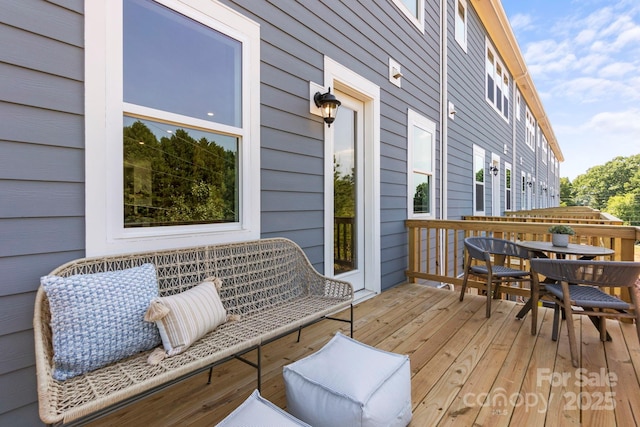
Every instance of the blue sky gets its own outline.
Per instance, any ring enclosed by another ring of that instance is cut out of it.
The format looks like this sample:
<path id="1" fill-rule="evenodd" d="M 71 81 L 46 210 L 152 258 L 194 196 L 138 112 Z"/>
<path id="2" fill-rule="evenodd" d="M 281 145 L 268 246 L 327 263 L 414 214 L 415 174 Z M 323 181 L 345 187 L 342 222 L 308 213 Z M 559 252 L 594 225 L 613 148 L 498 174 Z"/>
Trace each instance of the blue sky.
<path id="1" fill-rule="evenodd" d="M 576 176 L 585 173 L 589 167 L 603 164 L 617 156 L 640 154 L 640 0 L 501 0 L 509 19 L 530 72 L 565 158 L 560 167 L 560 174 L 573 180 Z"/>

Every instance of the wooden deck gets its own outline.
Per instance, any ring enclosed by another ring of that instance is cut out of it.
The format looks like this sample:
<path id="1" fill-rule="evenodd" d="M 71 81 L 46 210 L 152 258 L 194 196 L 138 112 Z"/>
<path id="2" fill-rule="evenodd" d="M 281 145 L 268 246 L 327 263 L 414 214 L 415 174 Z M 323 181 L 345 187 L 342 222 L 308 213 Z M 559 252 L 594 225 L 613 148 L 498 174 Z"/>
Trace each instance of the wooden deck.
<path id="1" fill-rule="evenodd" d="M 608 329 L 614 341 L 602 344 L 597 332 L 589 320 L 577 322 L 577 337 L 581 344 L 581 371 L 572 368 L 565 323 L 557 343 L 551 340 L 552 309 L 540 309 L 538 336 L 530 335 L 530 315 L 519 321 L 514 316 L 521 306 L 508 300 L 494 303 L 491 319 L 485 319 L 485 297 L 468 295 L 459 303 L 457 293 L 416 284 L 404 284 L 355 306 L 355 338 L 369 345 L 410 356 L 412 373 L 413 426 L 453 425 L 458 426 L 482 425 L 495 427 L 499 426 L 548 425 L 631 426 L 640 424 L 640 349 L 634 325 L 608 321 Z M 201 374 L 93 423 L 94 426 L 186 426 L 212 426 L 238 406 L 256 387 L 255 370 L 238 361 L 232 361 L 215 368 L 212 384 L 207 386 L 207 373 Z M 347 325 L 331 321 L 324 321 L 303 330 L 300 344 L 293 334 L 264 347 L 262 396 L 286 409 L 286 401 L 281 367 L 317 350 L 340 328 L 347 335 Z"/>

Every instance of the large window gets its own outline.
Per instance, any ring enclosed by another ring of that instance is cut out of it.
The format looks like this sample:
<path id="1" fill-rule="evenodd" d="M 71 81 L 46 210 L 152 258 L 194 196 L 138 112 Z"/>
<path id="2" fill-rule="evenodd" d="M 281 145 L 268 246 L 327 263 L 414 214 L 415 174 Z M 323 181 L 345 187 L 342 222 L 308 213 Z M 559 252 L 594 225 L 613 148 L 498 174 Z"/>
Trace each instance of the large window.
<path id="1" fill-rule="evenodd" d="M 507 122 L 509 118 L 509 86 L 510 78 L 506 69 L 494 50 L 487 38 L 486 45 L 486 63 L 485 67 L 486 81 L 486 100 Z"/>
<path id="2" fill-rule="evenodd" d="M 422 32 L 424 32 L 424 0 L 393 0 L 393 1 L 403 14 Z"/>
<path id="3" fill-rule="evenodd" d="M 435 213 L 435 184 L 434 180 L 435 168 L 435 123 L 423 116 L 409 109 L 408 114 L 408 164 L 410 169 L 408 173 L 408 195 L 409 205 L 408 209 L 410 217 L 433 217 Z"/>
<path id="4" fill-rule="evenodd" d="M 484 215 L 485 211 L 485 151 L 477 146 L 473 146 L 473 178 L 474 182 L 473 191 L 474 215 Z"/>
<path id="5" fill-rule="evenodd" d="M 191 8 L 175 0 L 104 0 L 86 3 L 87 70 L 87 254 L 99 254 L 128 250 L 175 247 L 191 244 L 259 238 L 259 103 L 259 26 L 217 2 L 203 2 Z M 100 37 L 100 32 L 111 35 L 106 40 Z"/>
<path id="6" fill-rule="evenodd" d="M 462 48 L 466 53 L 467 47 L 467 0 L 456 0 L 455 27 L 455 39 Z"/>

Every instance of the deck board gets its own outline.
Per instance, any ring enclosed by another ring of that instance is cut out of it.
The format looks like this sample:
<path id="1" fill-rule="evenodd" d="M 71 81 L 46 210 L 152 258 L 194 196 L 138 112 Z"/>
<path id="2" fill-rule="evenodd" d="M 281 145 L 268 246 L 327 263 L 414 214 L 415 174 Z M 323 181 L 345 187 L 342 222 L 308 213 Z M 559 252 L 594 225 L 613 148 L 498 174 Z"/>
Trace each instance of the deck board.
<path id="1" fill-rule="evenodd" d="M 515 315 L 521 306 L 513 302 L 500 300 L 492 303 L 492 318 L 485 318 L 485 298 L 468 294 L 461 303 L 457 293 L 416 284 L 404 284 L 357 305 L 354 310 L 356 339 L 379 348 L 409 355 L 411 361 L 413 417 L 411 426 L 480 425 L 502 426 L 539 425 L 597 425 L 618 426 L 639 425 L 640 415 L 637 404 L 640 400 L 640 349 L 634 325 L 608 321 L 608 329 L 614 341 L 604 344 L 600 342 L 598 332 L 588 320 L 576 317 L 576 336 L 580 343 L 581 372 L 572 367 L 565 322 L 561 324 L 560 338 L 557 342 L 551 340 L 553 311 L 545 308 L 539 311 L 537 336 L 530 335 L 530 316 L 516 321 Z M 239 405 L 256 387 L 256 370 L 235 359 L 215 368 L 211 385 L 206 384 L 208 373 L 203 373 L 94 422 L 92 426 L 134 426 L 145 425 L 188 426 L 213 426 Z M 282 408 L 287 408 L 282 373 L 283 366 L 318 350 L 339 330 L 348 335 L 348 324 L 324 321 L 303 330 L 300 342 L 296 342 L 297 334 L 292 334 L 263 347 L 263 396 Z M 248 358 L 257 357 L 253 351 Z M 608 404 L 604 396 L 611 396 Z"/>

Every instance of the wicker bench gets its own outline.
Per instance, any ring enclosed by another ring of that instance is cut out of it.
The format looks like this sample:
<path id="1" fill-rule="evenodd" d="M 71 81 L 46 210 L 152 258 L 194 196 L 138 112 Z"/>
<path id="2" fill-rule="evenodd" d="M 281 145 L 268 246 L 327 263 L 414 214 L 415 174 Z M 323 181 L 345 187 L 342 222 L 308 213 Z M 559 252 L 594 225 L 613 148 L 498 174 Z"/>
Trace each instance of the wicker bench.
<path id="1" fill-rule="evenodd" d="M 349 283 L 324 277 L 314 269 L 299 246 L 290 240 L 278 238 L 239 243 L 94 258 L 84 258 L 66 264 L 53 271 L 51 275 L 66 276 L 124 269 L 152 262 L 156 267 L 160 296 L 172 295 L 191 288 L 210 276 L 220 277 L 223 283 L 220 296 L 228 313 L 239 315 L 240 320 L 226 323 L 206 335 L 182 353 L 168 358 L 150 368 L 147 358 L 151 351 L 143 352 L 107 366 L 64 381 L 58 381 L 52 378 L 53 354 L 49 304 L 44 290 L 40 286 L 36 299 L 34 319 L 35 346 L 40 418 L 47 424 L 82 423 L 95 419 L 184 379 L 237 357 L 258 369 L 258 387 L 260 387 L 260 350 L 263 345 L 325 318 L 349 322 L 353 333 L 353 288 Z M 351 308 L 350 319 L 340 319 L 328 316 L 345 308 Z M 246 359 L 241 355 L 257 349 L 257 364 Z"/>

